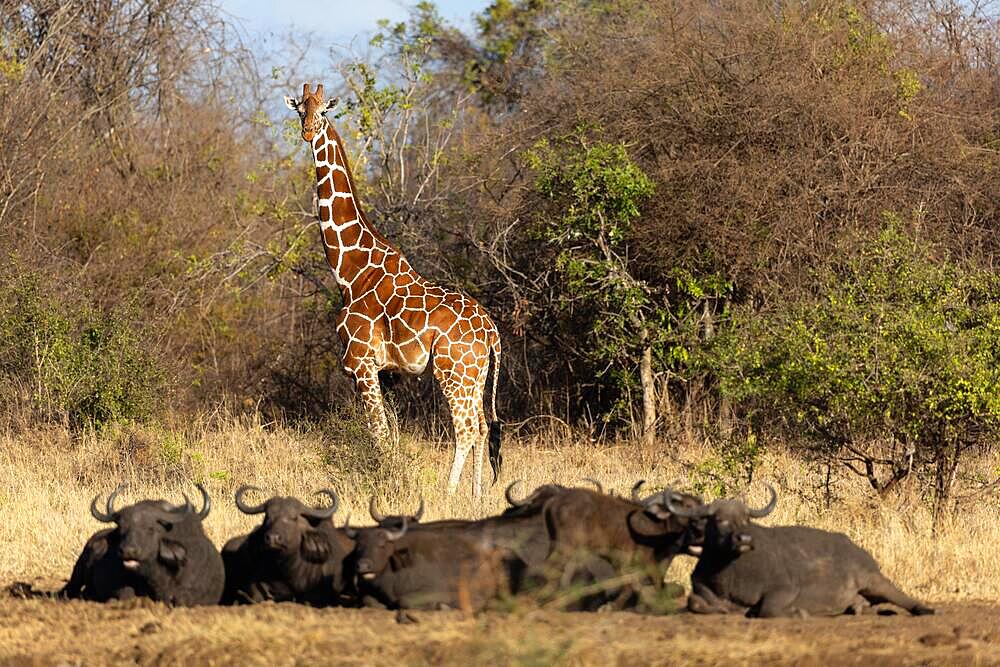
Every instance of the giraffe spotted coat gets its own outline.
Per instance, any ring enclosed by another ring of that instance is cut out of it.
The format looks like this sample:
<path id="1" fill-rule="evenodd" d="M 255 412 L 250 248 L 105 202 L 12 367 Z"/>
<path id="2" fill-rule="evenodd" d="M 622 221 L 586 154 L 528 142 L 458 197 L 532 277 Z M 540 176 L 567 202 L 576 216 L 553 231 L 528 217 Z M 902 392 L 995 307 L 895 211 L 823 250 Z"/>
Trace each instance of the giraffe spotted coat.
<path id="1" fill-rule="evenodd" d="M 502 460 L 500 453 L 500 424 L 495 413 L 496 391 L 501 351 L 498 330 L 487 313 L 471 296 L 435 285 L 418 274 L 399 250 L 369 223 L 355 195 L 354 183 L 341 138 L 323 113 L 335 106 L 337 100 L 324 101 L 322 84 L 312 94 L 305 83 L 301 100 L 286 97 L 286 104 L 300 115 L 303 139 L 312 147 L 316 172 L 319 220 L 326 257 L 341 291 L 344 306 L 337 319 L 337 333 L 344 347 L 343 367 L 355 381 L 375 437 L 386 440 L 389 432 L 378 376 L 379 370 L 393 370 L 412 375 L 422 374 L 429 365 L 448 402 L 457 444 L 448 484 L 449 493 L 456 490 L 467 455 L 474 450 L 473 495 L 480 497 L 484 448 L 489 440 L 490 462 L 496 479 Z M 489 423 L 486 416 L 485 391 L 492 356 L 493 370 Z"/>

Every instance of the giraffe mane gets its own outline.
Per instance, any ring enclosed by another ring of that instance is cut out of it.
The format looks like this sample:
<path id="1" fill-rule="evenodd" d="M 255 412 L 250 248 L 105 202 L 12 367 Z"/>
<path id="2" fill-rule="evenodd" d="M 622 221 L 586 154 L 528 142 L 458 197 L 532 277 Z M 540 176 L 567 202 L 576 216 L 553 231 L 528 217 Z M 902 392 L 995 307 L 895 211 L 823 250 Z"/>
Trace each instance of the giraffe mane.
<path id="1" fill-rule="evenodd" d="M 355 179 L 347 157 L 342 138 L 332 124 L 328 119 L 324 119 L 326 127 L 331 134 L 340 150 L 344 163 L 343 165 L 346 172 L 350 188 L 352 192 L 357 192 L 356 188 Z M 402 257 L 405 257 L 400 249 L 391 241 L 387 238 L 373 225 L 369 221 L 361 205 L 360 199 L 356 199 L 355 202 L 359 216 L 366 229 L 373 234 L 374 237 L 385 244 Z M 318 88 L 322 90 L 322 83 Z"/>

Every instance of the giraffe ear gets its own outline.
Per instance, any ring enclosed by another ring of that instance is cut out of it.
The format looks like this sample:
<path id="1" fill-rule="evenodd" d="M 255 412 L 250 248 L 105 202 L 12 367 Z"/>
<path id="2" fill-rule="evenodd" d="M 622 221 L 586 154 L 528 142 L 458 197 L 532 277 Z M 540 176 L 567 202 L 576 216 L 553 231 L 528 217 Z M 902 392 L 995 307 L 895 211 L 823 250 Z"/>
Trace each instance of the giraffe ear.
<path id="1" fill-rule="evenodd" d="M 284 101 L 287 107 L 292 110 L 297 112 L 299 109 L 299 102 L 292 97 L 288 96 L 284 96 Z"/>
<path id="2" fill-rule="evenodd" d="M 326 105 L 322 112 L 322 113 L 326 113 L 333 110 L 339 103 L 339 97 L 334 97 L 329 100 Z"/>

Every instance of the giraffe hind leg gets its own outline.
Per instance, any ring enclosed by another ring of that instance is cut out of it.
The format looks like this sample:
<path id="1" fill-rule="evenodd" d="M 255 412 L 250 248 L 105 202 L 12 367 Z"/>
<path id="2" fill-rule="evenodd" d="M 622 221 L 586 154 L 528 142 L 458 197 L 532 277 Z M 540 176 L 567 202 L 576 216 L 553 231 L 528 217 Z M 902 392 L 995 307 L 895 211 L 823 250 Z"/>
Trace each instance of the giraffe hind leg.
<path id="1" fill-rule="evenodd" d="M 470 392 L 461 379 L 452 373 L 449 368 L 435 366 L 434 373 L 448 401 L 451 412 L 455 439 L 455 453 L 448 484 L 448 493 L 453 494 L 457 489 L 466 459 L 479 440 L 480 423 L 474 409 L 474 392 Z M 479 498 L 478 484 L 473 484 L 474 497 Z"/>

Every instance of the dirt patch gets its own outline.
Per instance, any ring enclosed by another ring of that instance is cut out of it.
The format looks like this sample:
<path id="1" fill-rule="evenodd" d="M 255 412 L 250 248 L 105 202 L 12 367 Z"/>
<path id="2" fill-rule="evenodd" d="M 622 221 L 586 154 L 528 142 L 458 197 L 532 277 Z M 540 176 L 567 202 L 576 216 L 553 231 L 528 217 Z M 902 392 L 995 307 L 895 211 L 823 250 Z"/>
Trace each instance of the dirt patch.
<path id="1" fill-rule="evenodd" d="M 764 620 L 682 614 L 653 618 L 627 613 L 575 614 L 533 610 L 466 618 L 456 612 L 417 612 L 415 624 L 398 624 L 394 612 L 360 609 L 315 609 L 293 604 L 272 604 L 235 608 L 172 609 L 146 601 L 106 604 L 6 598 L 0 599 L 0 665 L 177 665 L 204 664 L 221 665 L 384 664 L 417 665 L 463 664 L 573 665 L 722 664 L 869 665 L 1000 664 L 1000 605 L 989 603 L 961 603 L 940 605 L 937 616 L 925 617 L 867 615 L 829 619 Z"/>

